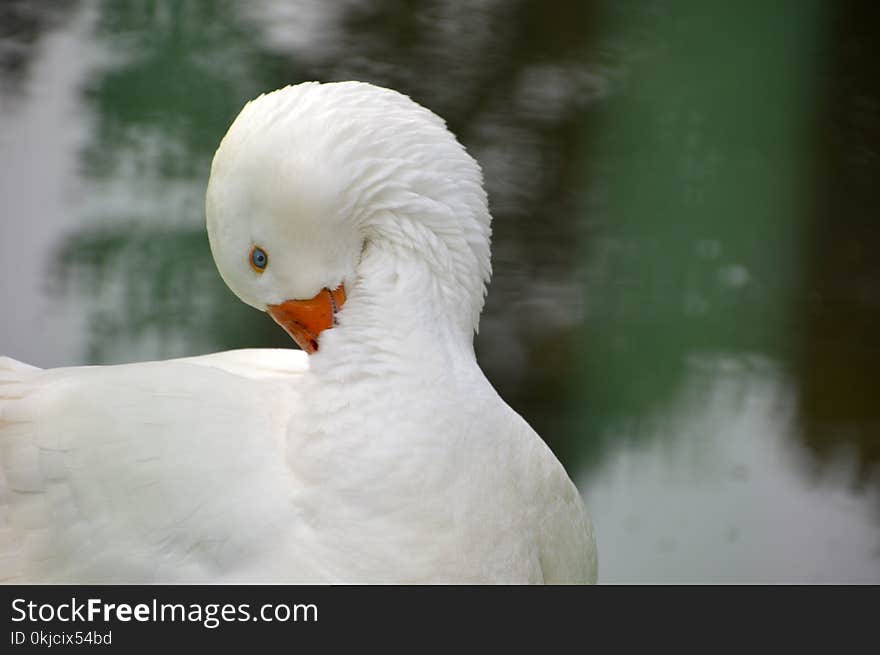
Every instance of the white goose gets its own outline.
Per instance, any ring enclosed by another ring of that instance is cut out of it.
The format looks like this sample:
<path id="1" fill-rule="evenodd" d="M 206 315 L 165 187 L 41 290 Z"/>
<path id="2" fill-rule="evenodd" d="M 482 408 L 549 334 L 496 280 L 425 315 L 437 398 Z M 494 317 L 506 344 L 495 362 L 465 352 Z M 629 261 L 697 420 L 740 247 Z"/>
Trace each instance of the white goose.
<path id="1" fill-rule="evenodd" d="M 207 193 L 207 227 L 214 258 L 224 280 L 243 301 L 272 315 L 305 350 L 244 350 L 163 362 L 41 370 L 3 357 L 0 363 L 0 580 L 25 582 L 446 582 L 575 583 L 596 581 L 597 563 L 590 521 L 577 490 L 558 461 L 527 423 L 500 399 L 477 365 L 472 344 L 490 272 L 488 209 L 479 168 L 437 116 L 397 92 L 353 82 L 299 84 L 259 97 L 245 106 L 216 151 Z"/>

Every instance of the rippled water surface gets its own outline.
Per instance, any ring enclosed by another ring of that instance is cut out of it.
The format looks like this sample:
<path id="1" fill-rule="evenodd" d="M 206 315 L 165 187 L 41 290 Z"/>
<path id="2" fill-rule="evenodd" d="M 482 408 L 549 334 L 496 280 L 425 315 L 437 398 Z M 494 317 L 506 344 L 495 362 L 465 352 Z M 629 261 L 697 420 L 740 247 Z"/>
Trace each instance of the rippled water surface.
<path id="1" fill-rule="evenodd" d="M 566 465 L 593 510 L 600 547 L 600 581 L 803 581 L 880 582 L 880 193 L 880 13 L 869 1 L 738 3 L 712 13 L 698 2 L 527 2 L 172 2 L 3 2 L 0 16 L 0 352 L 42 366 L 134 361 L 250 346 L 289 346 L 287 338 L 269 319 L 236 301 L 215 272 L 204 231 L 204 192 L 211 155 L 243 102 L 263 91 L 305 80 L 359 79 L 401 90 L 442 116 L 483 166 L 493 212 L 493 280 L 476 347 L 483 369 L 505 398 L 534 425 Z"/>

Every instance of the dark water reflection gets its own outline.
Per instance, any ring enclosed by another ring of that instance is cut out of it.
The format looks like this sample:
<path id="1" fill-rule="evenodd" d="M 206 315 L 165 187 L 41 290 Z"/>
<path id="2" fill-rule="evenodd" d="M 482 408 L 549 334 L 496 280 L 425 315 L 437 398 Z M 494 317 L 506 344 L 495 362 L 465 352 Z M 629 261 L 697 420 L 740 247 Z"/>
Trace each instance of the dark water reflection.
<path id="1" fill-rule="evenodd" d="M 3 95 L 21 93 L 21 81 L 27 74 L 41 38 L 45 32 L 69 21 L 78 4 L 77 0 L 46 0 L 38 4 L 24 0 L 8 0 L 0 4 L 0 89 Z"/>
<path id="2" fill-rule="evenodd" d="M 1 300 L 21 311 L 4 319 L 0 351 L 46 366 L 130 361 L 248 346 L 287 346 L 287 339 L 267 318 L 237 302 L 215 273 L 203 227 L 203 197 L 210 157 L 229 123 L 246 100 L 263 91 L 303 80 L 361 79 L 401 90 L 442 115 L 483 166 L 494 215 L 494 276 L 477 346 L 482 366 L 507 400 L 528 418 L 573 472 L 595 511 L 605 580 L 880 580 L 880 414 L 876 376 L 880 359 L 880 271 L 877 253 L 880 167 L 880 82 L 877 8 L 870 2 L 741 4 L 710 12 L 701 3 L 587 2 L 179 2 L 71 2 L 3 4 L 0 37 L 0 160 L 7 203 L 0 226 Z M 39 281 L 20 277 L 40 265 Z"/>

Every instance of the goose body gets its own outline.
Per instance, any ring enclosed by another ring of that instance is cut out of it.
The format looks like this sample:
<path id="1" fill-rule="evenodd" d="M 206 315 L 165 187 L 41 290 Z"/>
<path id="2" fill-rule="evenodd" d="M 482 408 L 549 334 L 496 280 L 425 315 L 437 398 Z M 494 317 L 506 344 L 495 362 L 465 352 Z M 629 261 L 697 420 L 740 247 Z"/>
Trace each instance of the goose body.
<path id="1" fill-rule="evenodd" d="M 159 362 L 43 370 L 0 357 L 0 580 L 22 582 L 442 582 L 579 583 L 596 581 L 596 552 L 588 513 L 563 467 L 530 426 L 501 400 L 478 366 L 472 346 L 489 274 L 489 218 L 479 168 L 435 115 L 400 94 L 361 83 L 303 84 L 264 95 L 245 106 L 215 155 L 207 197 L 208 230 L 215 261 L 225 281 L 243 301 L 271 314 L 306 350 L 244 350 Z"/>

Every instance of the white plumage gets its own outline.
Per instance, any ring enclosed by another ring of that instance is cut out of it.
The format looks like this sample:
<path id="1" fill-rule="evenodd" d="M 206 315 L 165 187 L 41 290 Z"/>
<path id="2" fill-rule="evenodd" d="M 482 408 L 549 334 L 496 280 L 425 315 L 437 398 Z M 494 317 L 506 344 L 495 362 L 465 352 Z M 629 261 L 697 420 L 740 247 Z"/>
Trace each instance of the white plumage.
<path id="1" fill-rule="evenodd" d="M 361 83 L 306 83 L 264 95 L 245 106 L 215 154 L 207 196 L 208 231 L 215 260 L 224 280 L 242 300 L 261 310 L 292 298 L 309 298 L 343 283 L 349 296 L 314 356 L 292 350 L 242 350 L 192 358 L 114 366 L 41 370 L 0 357 L 0 579 L 24 582 L 592 582 L 596 576 L 596 553 L 589 519 L 578 492 L 555 457 L 529 426 L 499 398 L 476 364 L 472 343 L 489 277 L 489 216 L 479 168 L 438 117 L 400 94 Z M 265 271 L 254 271 L 247 258 L 256 243 L 269 254 Z"/>

